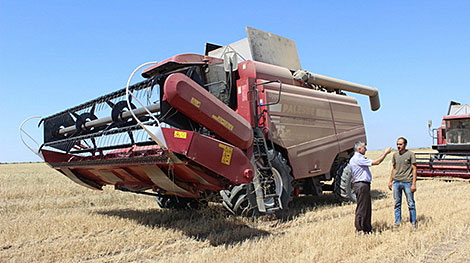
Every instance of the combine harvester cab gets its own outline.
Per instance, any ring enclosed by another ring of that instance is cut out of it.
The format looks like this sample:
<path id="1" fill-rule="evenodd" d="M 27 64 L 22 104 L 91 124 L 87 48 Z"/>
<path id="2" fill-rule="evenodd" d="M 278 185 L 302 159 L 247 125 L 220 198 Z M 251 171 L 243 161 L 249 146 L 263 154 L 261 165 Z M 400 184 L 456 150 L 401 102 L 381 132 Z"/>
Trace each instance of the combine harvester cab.
<path id="1" fill-rule="evenodd" d="M 104 185 L 114 185 L 115 189 L 156 196 L 159 205 L 164 208 L 196 207 L 199 200 L 204 200 L 219 192 L 226 208 L 235 214 L 252 215 L 262 213 L 272 214 L 285 210 L 293 195 L 306 194 L 320 195 L 324 189 L 333 190 L 347 199 L 350 195 L 343 184 L 343 172 L 355 141 L 366 140 L 361 110 L 355 98 L 346 95 L 343 91 L 369 95 L 372 111 L 380 107 L 377 89 L 312 73 L 301 69 L 294 41 L 252 28 L 247 28 L 247 38 L 226 46 L 207 44 L 205 54 L 181 54 L 157 63 L 145 63 L 133 72 L 125 88 L 41 119 L 43 142 L 37 150 L 28 146 L 52 167 L 76 183 L 89 188 L 101 190 Z M 129 86 L 134 73 L 143 66 L 150 66 L 143 71 L 144 81 Z M 323 182 L 335 179 L 334 185 L 325 186 Z M 29 135 L 22 129 L 24 122 L 20 128 L 20 135 Z"/>
<path id="2" fill-rule="evenodd" d="M 432 147 L 437 153 L 417 153 L 417 175 L 424 177 L 433 177 L 440 176 L 449 177 L 470 178 L 470 104 L 461 104 L 457 102 L 451 101 L 449 107 L 447 115 L 443 117 L 441 127 L 433 129 L 431 129 L 432 122 L 429 121 L 428 126 L 430 130 L 430 134 L 435 142 Z"/>

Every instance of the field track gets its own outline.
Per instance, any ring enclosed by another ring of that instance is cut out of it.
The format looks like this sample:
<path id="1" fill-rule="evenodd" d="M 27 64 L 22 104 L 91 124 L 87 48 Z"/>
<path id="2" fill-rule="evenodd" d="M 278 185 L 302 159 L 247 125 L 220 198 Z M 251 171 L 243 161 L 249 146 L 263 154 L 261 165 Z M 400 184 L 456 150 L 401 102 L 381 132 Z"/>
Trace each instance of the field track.
<path id="1" fill-rule="evenodd" d="M 393 229 L 393 205 L 391 192 L 387 188 L 391 162 L 389 156 L 381 165 L 373 168 L 373 235 L 355 235 L 353 225 L 355 204 L 341 203 L 331 192 L 319 197 L 301 197 L 294 200 L 291 210 L 281 218 L 265 217 L 253 219 L 231 216 L 220 204 L 210 203 L 209 207 L 196 211 L 173 211 L 159 208 L 151 197 L 116 191 L 109 187 L 102 191 L 95 191 L 79 186 L 42 163 L 24 164 L 0 164 L 0 262 L 244 262 L 468 262 L 470 258 L 470 180 L 425 179 L 419 181 L 416 195 L 419 229 L 413 231 L 408 223 L 397 229 Z M 408 220 L 407 208 L 404 203 L 403 222 Z M 381 152 L 367 152 L 370 158 L 376 157 Z"/>

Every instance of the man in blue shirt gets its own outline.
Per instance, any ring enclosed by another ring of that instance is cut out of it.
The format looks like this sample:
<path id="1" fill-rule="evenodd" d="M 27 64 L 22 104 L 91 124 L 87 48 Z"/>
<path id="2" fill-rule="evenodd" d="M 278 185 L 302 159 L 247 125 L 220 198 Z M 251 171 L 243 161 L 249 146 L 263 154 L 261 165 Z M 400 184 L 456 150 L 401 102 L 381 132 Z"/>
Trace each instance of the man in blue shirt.
<path id="1" fill-rule="evenodd" d="M 365 233 L 372 233 L 371 216 L 372 208 L 371 204 L 370 187 L 372 176 L 369 167 L 373 165 L 379 165 L 391 151 L 390 147 L 385 150 L 376 160 L 370 160 L 364 156 L 367 150 L 365 142 L 359 141 L 355 143 L 354 148 L 355 153 L 349 162 L 353 177 L 354 184 L 353 185 L 353 190 L 357 198 L 357 205 L 355 215 L 355 222 L 356 232 Z"/>

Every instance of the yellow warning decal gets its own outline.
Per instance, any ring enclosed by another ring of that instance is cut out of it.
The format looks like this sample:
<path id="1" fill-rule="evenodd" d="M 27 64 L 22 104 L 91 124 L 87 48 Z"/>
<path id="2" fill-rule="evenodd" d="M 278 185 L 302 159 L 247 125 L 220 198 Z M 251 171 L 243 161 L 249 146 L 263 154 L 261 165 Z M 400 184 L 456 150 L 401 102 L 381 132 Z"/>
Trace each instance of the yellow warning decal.
<path id="1" fill-rule="evenodd" d="M 193 96 L 190 101 L 191 103 L 192 104 L 198 108 L 200 108 L 201 104 L 201 102 L 195 98 Z"/>
<path id="2" fill-rule="evenodd" d="M 219 144 L 219 147 L 223 149 L 222 157 L 221 159 L 221 163 L 228 165 L 230 165 L 231 161 L 232 154 L 233 150 L 233 148 L 225 145 L 223 144 Z"/>
<path id="3" fill-rule="evenodd" d="M 187 137 L 187 132 L 178 131 L 174 131 L 174 138 L 179 138 L 186 139 Z"/>
<path id="4" fill-rule="evenodd" d="M 221 117 L 219 116 L 212 115 L 212 118 L 218 122 L 231 131 L 233 130 L 234 126 L 230 123 Z"/>

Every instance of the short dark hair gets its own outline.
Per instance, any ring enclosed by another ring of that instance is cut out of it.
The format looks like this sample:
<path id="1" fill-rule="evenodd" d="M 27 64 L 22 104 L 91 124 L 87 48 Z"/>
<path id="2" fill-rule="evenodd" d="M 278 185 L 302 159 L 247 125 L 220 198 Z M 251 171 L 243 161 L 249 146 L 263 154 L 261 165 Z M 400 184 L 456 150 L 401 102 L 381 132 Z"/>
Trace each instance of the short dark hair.
<path id="1" fill-rule="evenodd" d="M 403 137 L 399 137 L 397 140 L 397 141 L 401 139 L 401 141 L 402 139 L 407 146 L 407 139 Z"/>

